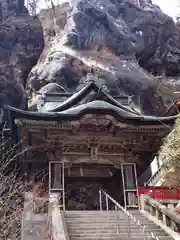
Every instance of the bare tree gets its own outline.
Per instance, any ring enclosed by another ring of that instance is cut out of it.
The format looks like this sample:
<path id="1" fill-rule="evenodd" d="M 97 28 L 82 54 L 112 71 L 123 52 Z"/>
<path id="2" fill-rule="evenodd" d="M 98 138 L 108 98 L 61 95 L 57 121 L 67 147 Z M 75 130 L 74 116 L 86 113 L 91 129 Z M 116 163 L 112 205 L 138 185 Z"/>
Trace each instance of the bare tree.
<path id="1" fill-rule="evenodd" d="M 0 134 L 0 164 L 1 162 L 0 169 L 0 239 L 19 239 L 20 235 L 21 215 L 23 207 L 23 199 L 26 187 L 24 183 L 22 178 L 18 172 L 18 170 L 14 160 L 16 159 L 16 145 L 11 146 L 11 138 L 6 139 L 4 135 L 7 129 L 6 130 L 5 126 Z"/>
<path id="2" fill-rule="evenodd" d="M 17 240 L 21 239 L 21 234 L 22 228 L 21 224 L 22 220 L 22 215 L 24 208 L 24 203 L 25 193 L 29 191 L 30 183 L 24 181 L 24 177 L 17 165 L 17 157 L 23 154 L 31 149 L 26 149 L 20 152 L 17 150 L 19 146 L 23 141 L 23 140 L 18 143 L 13 145 L 12 142 L 11 137 L 7 137 L 5 136 L 8 129 L 4 127 L 0 133 L 0 240 Z M 37 172 L 34 177 L 40 179 L 44 177 L 44 172 Z M 42 209 L 44 203 L 41 201 L 38 207 Z M 31 193 L 34 186 L 37 184 L 31 182 Z M 40 237 L 41 240 L 45 238 Z M 37 186 L 35 190 L 38 190 Z M 47 205 L 47 201 L 45 204 Z"/>
<path id="3" fill-rule="evenodd" d="M 18 175 L 16 171 L 12 171 L 12 172 L 8 174 L 4 174 L 0 169 L 0 175 L 1 173 L 0 180 L 0 235 L 1 239 L 20 239 L 21 225 L 21 219 L 23 207 L 23 199 L 25 191 L 25 186 L 22 180 Z"/>
<path id="4" fill-rule="evenodd" d="M 38 9 L 38 1 L 40 0 L 27 0 L 27 8 L 30 15 L 35 16 L 37 15 Z"/>

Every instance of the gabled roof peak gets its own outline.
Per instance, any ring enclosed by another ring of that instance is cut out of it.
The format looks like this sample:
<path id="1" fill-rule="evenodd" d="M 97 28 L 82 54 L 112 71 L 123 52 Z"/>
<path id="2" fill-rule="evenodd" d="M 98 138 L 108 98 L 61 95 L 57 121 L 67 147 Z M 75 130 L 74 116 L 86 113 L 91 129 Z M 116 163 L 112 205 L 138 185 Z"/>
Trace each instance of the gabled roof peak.
<path id="1" fill-rule="evenodd" d="M 45 99 L 41 106 L 39 106 L 39 112 L 60 112 L 68 109 L 72 107 L 75 107 L 82 104 L 90 102 L 94 100 L 99 100 L 107 102 L 113 105 L 123 109 L 128 112 L 135 113 L 134 111 L 129 108 L 124 106 L 124 105 L 128 105 L 132 102 L 132 97 L 128 96 L 119 96 L 119 101 L 118 101 L 103 89 L 103 85 L 99 85 L 94 79 L 91 79 L 87 84 L 83 86 L 80 90 L 62 102 L 51 103 L 53 102 L 49 101 L 49 102 Z"/>

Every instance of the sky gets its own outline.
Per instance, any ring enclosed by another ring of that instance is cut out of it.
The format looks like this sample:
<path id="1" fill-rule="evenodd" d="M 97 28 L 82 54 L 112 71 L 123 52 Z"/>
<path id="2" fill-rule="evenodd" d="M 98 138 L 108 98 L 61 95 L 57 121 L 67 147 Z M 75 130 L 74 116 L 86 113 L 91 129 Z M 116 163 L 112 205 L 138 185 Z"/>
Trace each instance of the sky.
<path id="1" fill-rule="evenodd" d="M 178 0 L 153 0 L 153 3 L 158 5 L 158 7 L 159 5 L 161 9 L 170 16 L 174 18 L 175 18 L 176 14 L 177 16 L 178 11 L 177 4 Z M 180 10 L 179 11 L 180 13 Z"/>
<path id="2" fill-rule="evenodd" d="M 180 1 L 180 0 L 152 0 L 154 4 L 156 4 L 166 13 L 170 16 L 174 18 L 175 20 L 175 16 L 177 15 L 178 11 L 177 4 L 178 1 L 180 6 Z M 48 1 L 40 0 L 38 5 L 39 9 L 46 8 L 48 4 L 44 3 Z M 66 0 L 54 0 L 52 1 L 56 4 L 55 5 L 65 1 Z M 179 13 L 180 11 L 180 7 L 179 8 Z"/>
<path id="3" fill-rule="evenodd" d="M 180 4 L 180 0 L 169 0 L 171 1 L 167 0 L 152 0 L 154 4 L 156 4 L 166 13 L 170 16 L 174 18 L 175 20 L 175 16 L 176 16 L 178 12 L 177 3 L 179 1 L 179 6 Z M 38 5 L 39 9 L 46 8 L 48 4 L 44 3 L 48 1 L 40 0 Z M 56 4 L 55 5 L 65 1 L 66 0 L 54 0 L 52 1 Z M 179 8 L 179 13 L 180 11 L 180 6 Z"/>

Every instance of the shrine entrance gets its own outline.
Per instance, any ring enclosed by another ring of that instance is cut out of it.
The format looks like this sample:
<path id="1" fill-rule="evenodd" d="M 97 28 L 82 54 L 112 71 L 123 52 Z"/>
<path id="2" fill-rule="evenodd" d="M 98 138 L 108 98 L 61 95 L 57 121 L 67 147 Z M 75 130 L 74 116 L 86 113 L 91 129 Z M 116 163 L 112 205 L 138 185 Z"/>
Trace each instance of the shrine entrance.
<path id="1" fill-rule="evenodd" d="M 87 174 L 86 169 L 87 171 L 86 167 L 82 168 L 81 171 L 84 171 L 84 175 L 79 177 L 71 176 L 73 177 L 67 177 L 65 181 L 65 188 L 67 192 L 66 195 L 66 208 L 69 210 L 75 210 L 73 209 L 82 210 L 99 210 L 99 189 L 103 189 L 116 199 L 119 203 L 123 201 L 123 195 L 122 186 L 121 175 L 119 170 L 111 167 L 109 166 L 99 166 L 95 169 L 99 168 L 99 175 L 98 175 L 94 173 L 93 175 L 93 170 L 92 166 L 89 170 L 89 174 Z"/>
<path id="2" fill-rule="evenodd" d="M 99 210 L 99 190 L 102 189 L 108 193 L 112 197 L 123 206 L 127 208 L 130 207 L 138 207 L 138 200 L 136 195 L 137 191 L 137 181 L 135 164 L 121 164 L 119 168 L 112 165 L 88 164 L 78 164 L 70 165 L 63 163 L 53 161 L 49 163 L 49 192 L 58 192 L 60 195 L 60 203 L 61 209 L 74 210 Z M 104 201 L 105 204 L 105 198 Z"/>

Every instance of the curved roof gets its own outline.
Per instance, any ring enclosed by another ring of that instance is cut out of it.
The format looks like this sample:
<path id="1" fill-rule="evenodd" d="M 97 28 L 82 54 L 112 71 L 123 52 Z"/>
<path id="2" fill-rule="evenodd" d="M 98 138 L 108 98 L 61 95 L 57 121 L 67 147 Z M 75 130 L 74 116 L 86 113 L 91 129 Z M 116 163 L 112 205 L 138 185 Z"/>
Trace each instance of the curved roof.
<path id="1" fill-rule="evenodd" d="M 88 102 L 86 101 L 91 101 L 97 99 L 102 99 L 111 104 L 125 110 L 126 111 L 133 113 L 135 113 L 133 110 L 121 104 L 110 95 L 107 93 L 93 81 L 90 81 L 89 83 L 80 90 L 64 101 L 59 103 L 60 104 L 54 103 L 46 103 L 46 107 L 39 108 L 39 112 L 44 112 L 44 110 L 48 111 L 49 112 L 60 112 L 68 109 L 74 106 L 76 106 Z M 128 96 L 121 96 L 121 98 L 128 98 Z M 137 113 L 136 113 L 137 115 L 139 114 Z"/>
<path id="2" fill-rule="evenodd" d="M 67 91 L 62 86 L 56 83 L 50 83 L 46 85 L 39 90 L 38 93 L 63 93 L 61 92 L 65 93 Z"/>
<path id="3" fill-rule="evenodd" d="M 173 106 L 172 104 L 166 113 L 165 116 L 169 116 L 176 115 L 180 113 L 180 99 L 177 99 L 173 104 Z"/>
<path id="4" fill-rule="evenodd" d="M 33 112 L 21 110 L 10 106 L 6 106 L 6 110 L 7 109 L 12 112 L 11 113 L 13 118 L 20 119 L 29 119 L 33 120 L 52 121 L 56 121 L 73 120 L 77 120 L 87 114 L 110 115 L 114 117 L 121 122 L 124 122 L 135 125 L 166 125 L 173 124 L 175 121 L 178 115 L 169 117 L 156 117 L 150 116 L 138 115 L 132 112 L 126 110 L 126 109 L 115 106 L 107 102 L 99 100 L 96 100 L 91 102 L 79 105 L 60 112 L 48 112 L 44 113 L 40 112 Z"/>

